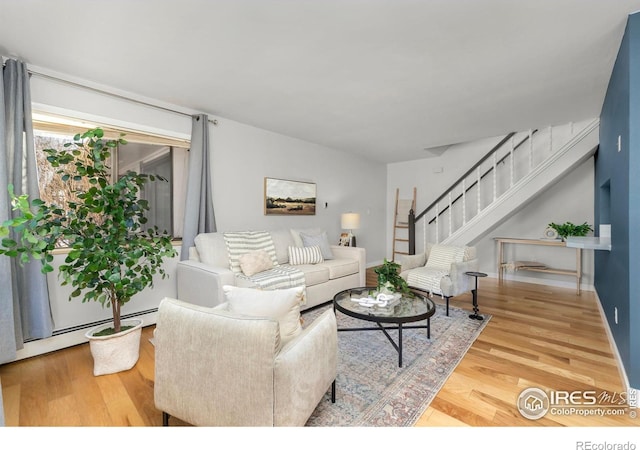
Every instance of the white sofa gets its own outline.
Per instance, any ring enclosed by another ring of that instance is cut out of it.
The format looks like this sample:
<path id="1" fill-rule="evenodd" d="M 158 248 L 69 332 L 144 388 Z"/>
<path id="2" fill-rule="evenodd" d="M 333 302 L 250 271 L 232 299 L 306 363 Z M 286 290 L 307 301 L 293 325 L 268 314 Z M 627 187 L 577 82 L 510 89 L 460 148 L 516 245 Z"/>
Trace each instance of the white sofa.
<path id="1" fill-rule="evenodd" d="M 195 246 L 189 250 L 189 259 L 179 262 L 177 268 L 177 297 L 182 301 L 209 307 L 214 307 L 224 302 L 223 285 L 245 287 L 259 287 L 237 276 L 231 269 L 228 251 L 223 232 L 202 233 L 195 238 Z M 293 266 L 304 273 L 306 289 L 306 300 L 302 308 L 307 309 L 333 299 L 334 294 L 353 287 L 365 286 L 366 276 L 366 252 L 364 248 L 332 245 L 329 247 L 334 258 L 315 264 L 305 264 Z M 322 231 L 318 229 L 280 229 L 269 231 L 275 248 L 278 264 L 289 265 L 288 246 L 301 247 L 300 233 L 318 234 Z"/>

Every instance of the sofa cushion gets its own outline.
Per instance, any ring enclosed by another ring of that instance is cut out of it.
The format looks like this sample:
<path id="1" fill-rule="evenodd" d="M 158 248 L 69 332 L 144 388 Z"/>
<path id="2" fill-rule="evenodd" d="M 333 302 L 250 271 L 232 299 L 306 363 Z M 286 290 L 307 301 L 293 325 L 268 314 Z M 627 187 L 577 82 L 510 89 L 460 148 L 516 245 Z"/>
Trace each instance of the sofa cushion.
<path id="1" fill-rule="evenodd" d="M 321 250 L 319 246 L 302 247 L 288 246 L 289 260 L 289 264 L 293 265 L 310 264 L 315 264 L 320 263 L 324 261 L 323 256 Z"/>
<path id="2" fill-rule="evenodd" d="M 301 333 L 300 308 L 304 293 L 304 287 L 298 287 L 286 289 L 270 290 L 264 290 L 249 288 L 243 288 L 225 285 L 223 288 L 229 311 L 238 314 L 254 317 L 266 317 L 278 320 L 280 328 L 280 336 L 282 346 Z"/>
<path id="3" fill-rule="evenodd" d="M 305 284 L 307 287 L 327 282 L 329 281 L 329 274 L 330 272 L 325 263 L 319 264 L 302 265 L 294 266 L 302 272 L 303 272 L 305 280 Z"/>
<path id="4" fill-rule="evenodd" d="M 295 242 L 293 238 L 289 229 L 279 229 L 270 231 L 276 252 L 277 260 L 279 264 L 285 264 L 289 262 L 288 247 L 291 246 L 296 246 Z"/>
<path id="5" fill-rule="evenodd" d="M 270 233 L 265 231 L 248 231 L 244 232 L 227 232 L 223 233 L 229 261 L 229 266 L 230 270 L 237 274 L 242 272 L 239 259 L 243 254 L 259 250 L 263 250 L 267 252 L 271 258 L 274 266 L 278 264 L 276 253 L 272 238 Z"/>
<path id="6" fill-rule="evenodd" d="M 465 250 L 464 247 L 460 247 L 436 244 L 431 249 L 425 267 L 432 269 L 446 270 L 446 271 L 450 270 L 451 264 L 455 262 L 462 262 L 463 260 Z"/>
<path id="7" fill-rule="evenodd" d="M 354 274 L 359 272 L 359 264 L 357 260 L 347 259 L 332 259 L 334 260 L 325 261 L 322 265 L 328 269 L 329 273 L 329 279 L 335 279 Z"/>
<path id="8" fill-rule="evenodd" d="M 243 275 L 250 276 L 268 270 L 274 267 L 273 261 L 268 253 L 264 250 L 258 250 L 243 254 L 239 258 L 239 262 Z"/>
<path id="9" fill-rule="evenodd" d="M 300 234 L 304 247 L 319 246 L 321 250 L 324 259 L 329 260 L 334 258 L 327 236 L 326 232 L 322 232 L 318 234 L 308 234 L 302 231 Z"/>

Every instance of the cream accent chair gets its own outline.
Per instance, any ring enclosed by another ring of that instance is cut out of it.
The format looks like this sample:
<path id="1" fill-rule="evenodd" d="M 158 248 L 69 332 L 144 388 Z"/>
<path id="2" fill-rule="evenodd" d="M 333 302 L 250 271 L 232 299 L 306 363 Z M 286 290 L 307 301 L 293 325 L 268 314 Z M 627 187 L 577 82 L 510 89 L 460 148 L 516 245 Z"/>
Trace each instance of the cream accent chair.
<path id="1" fill-rule="evenodd" d="M 449 299 L 474 289 L 474 279 L 464 273 L 470 271 L 478 271 L 478 260 L 476 256 L 476 247 L 465 247 L 428 243 L 424 253 L 412 255 L 398 255 L 396 262 L 401 266 L 401 276 L 411 286 L 443 297 L 446 302 L 446 315 L 449 316 Z"/>
<path id="2" fill-rule="evenodd" d="M 246 316 L 229 311 L 226 302 L 214 308 L 202 307 L 166 297 L 160 304 L 154 338 L 155 352 L 155 373 L 154 396 L 156 407 L 163 412 L 163 425 L 168 425 L 169 416 L 173 416 L 195 426 L 304 426 L 327 391 L 331 388 L 331 399 L 335 403 L 335 381 L 337 370 L 337 330 L 335 314 L 332 309 L 328 309 L 285 344 L 281 345 L 279 321 L 272 318 Z"/>

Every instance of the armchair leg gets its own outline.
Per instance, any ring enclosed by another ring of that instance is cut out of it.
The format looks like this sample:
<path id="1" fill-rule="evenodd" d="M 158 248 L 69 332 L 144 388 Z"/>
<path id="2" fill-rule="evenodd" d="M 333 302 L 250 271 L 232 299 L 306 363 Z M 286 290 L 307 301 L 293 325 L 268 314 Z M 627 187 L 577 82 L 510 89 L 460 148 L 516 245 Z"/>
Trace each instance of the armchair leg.
<path id="1" fill-rule="evenodd" d="M 331 399 L 332 403 L 335 403 L 336 399 L 336 383 L 335 378 L 331 386 Z"/>
<path id="2" fill-rule="evenodd" d="M 445 297 L 446 303 L 446 316 L 449 316 L 449 301 L 450 297 Z"/>
<path id="3" fill-rule="evenodd" d="M 162 413 L 162 417 L 163 427 L 165 427 L 169 426 L 169 419 L 170 415 L 167 413 L 163 411 Z"/>

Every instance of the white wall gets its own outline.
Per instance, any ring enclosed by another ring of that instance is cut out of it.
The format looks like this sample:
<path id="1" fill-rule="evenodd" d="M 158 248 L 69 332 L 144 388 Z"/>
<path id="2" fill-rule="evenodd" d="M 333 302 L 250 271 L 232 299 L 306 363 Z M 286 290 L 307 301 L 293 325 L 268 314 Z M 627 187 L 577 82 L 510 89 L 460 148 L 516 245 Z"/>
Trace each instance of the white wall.
<path id="1" fill-rule="evenodd" d="M 591 158 L 500 225 L 478 241 L 471 244 L 477 246 L 481 270 L 496 277 L 497 254 L 494 237 L 539 238 L 550 222 L 562 223 L 568 220 L 579 225 L 585 221 L 593 226 L 594 193 L 593 189 L 594 171 Z M 410 198 L 413 187 L 417 187 L 417 214 L 423 210 L 492 148 L 503 136 L 451 146 L 442 156 L 388 165 L 387 207 L 389 211 L 387 230 L 388 236 L 392 236 L 393 216 L 396 188 L 400 188 L 400 198 Z M 524 246 L 508 250 L 517 252 L 508 254 L 509 259 L 538 260 L 556 268 L 575 269 L 575 251 L 568 249 L 551 249 L 547 247 Z M 531 282 L 546 283 L 571 288 L 575 287 L 575 278 L 567 276 L 526 272 L 508 274 L 508 278 Z M 591 290 L 593 283 L 593 255 L 591 251 L 583 251 L 583 287 Z M 572 125 L 566 124 L 556 129 L 553 139 L 568 139 Z M 418 225 L 416 232 L 416 252 L 422 248 L 422 226 Z M 548 131 L 542 130 L 538 138 L 543 146 L 549 146 Z M 390 237 L 386 249 L 388 256 L 392 251 Z M 574 130 L 580 130 L 579 126 L 587 122 L 580 122 Z"/>
<path id="2" fill-rule="evenodd" d="M 339 151 L 222 118 L 210 116 L 218 121 L 217 125 L 210 124 L 210 142 L 212 149 L 212 170 L 215 216 L 219 231 L 314 227 L 323 227 L 336 244 L 340 234 L 340 215 L 344 212 L 359 212 L 362 216 L 360 229 L 355 231 L 359 247 L 366 247 L 368 265 L 383 260 L 385 241 L 385 218 L 386 168 L 383 164 L 344 154 Z M 188 139 L 191 132 L 191 117 L 161 110 L 90 90 L 34 75 L 31 81 L 33 109 L 74 116 L 123 127 Z M 315 216 L 265 216 L 263 204 L 264 176 L 317 183 L 317 211 Z M 68 301 L 68 288 L 60 286 L 56 276 L 49 276 L 52 307 L 56 330 L 111 317 L 110 311 L 101 309 L 97 304 L 80 304 L 81 300 Z M 175 260 L 166 262 L 170 278 L 157 283 L 155 290 L 140 294 L 124 309 L 123 313 L 142 311 L 155 307 L 164 296 L 175 296 Z M 29 343 L 21 354 L 25 357 L 40 353 L 39 347 L 48 351 L 83 341 L 79 334 L 76 342 L 66 341 L 58 345 L 40 341 Z M 108 91 L 189 114 L 198 113 L 107 88 Z M 100 89 L 106 88 L 81 80 L 72 80 Z M 38 68 L 37 72 L 48 73 L 45 69 Z M 72 79 L 64 74 L 63 79 Z"/>

